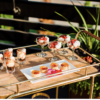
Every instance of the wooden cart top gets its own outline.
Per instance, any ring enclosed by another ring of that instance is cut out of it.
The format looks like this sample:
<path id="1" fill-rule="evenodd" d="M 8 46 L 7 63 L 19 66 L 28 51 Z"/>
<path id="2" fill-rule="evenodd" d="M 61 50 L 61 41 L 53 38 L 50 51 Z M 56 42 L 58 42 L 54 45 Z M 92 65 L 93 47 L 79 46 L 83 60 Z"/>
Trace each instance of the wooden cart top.
<path id="1" fill-rule="evenodd" d="M 32 82 L 27 82 L 19 84 L 19 91 L 21 92 L 30 90 L 40 88 L 46 86 L 50 86 L 48 85 L 54 84 L 58 82 L 62 82 L 62 81 L 70 79 L 79 77 L 85 75 L 85 69 L 81 69 L 80 71 L 65 75 L 60 75 L 62 76 L 57 77 L 47 80 L 46 80 L 32 84 L 30 83 Z M 27 79 L 18 68 L 19 65 L 16 62 L 16 70 L 13 74 L 9 74 L 5 72 L 7 71 L 5 69 L 2 71 L 0 71 L 0 86 L 9 84 L 17 82 L 19 82 L 27 80 Z M 49 52 L 46 52 L 48 56 L 45 58 L 37 57 L 36 54 L 31 54 L 26 56 L 26 63 L 23 68 L 26 68 L 42 64 L 49 63 L 48 58 L 52 57 L 53 56 L 51 51 L 47 51 Z M 78 58 L 78 60 L 76 61 L 71 61 L 67 59 L 67 56 L 72 54 L 72 51 L 68 49 L 67 50 L 69 53 L 66 55 L 62 56 L 58 54 L 57 55 L 61 60 L 64 59 L 65 59 L 75 66 L 76 67 L 78 68 L 81 67 L 89 65 L 89 63 L 88 63 L 81 58 L 77 55 L 75 54 Z M 4 87 L 0 87 L 0 98 L 7 97 L 17 92 L 16 89 L 16 85 L 11 85 L 13 86 Z M 97 72 L 97 69 L 94 67 L 90 67 L 88 68 L 87 69 L 87 74 L 91 74 Z"/>

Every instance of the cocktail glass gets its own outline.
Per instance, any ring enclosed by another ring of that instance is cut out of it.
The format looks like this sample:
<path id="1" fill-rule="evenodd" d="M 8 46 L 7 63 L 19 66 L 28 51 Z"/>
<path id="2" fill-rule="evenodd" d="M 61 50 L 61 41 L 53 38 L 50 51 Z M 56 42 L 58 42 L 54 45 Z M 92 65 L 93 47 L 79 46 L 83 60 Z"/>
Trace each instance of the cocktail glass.
<path id="1" fill-rule="evenodd" d="M 68 42 L 68 46 L 71 50 L 72 48 L 72 56 L 68 56 L 68 59 L 71 60 L 77 60 L 79 58 L 75 56 L 74 53 L 75 49 L 79 48 L 80 44 L 80 42 L 78 40 L 74 39 L 72 39 L 72 40 Z"/>
<path id="2" fill-rule="evenodd" d="M 19 48 L 21 49 L 17 49 L 17 62 L 20 64 L 25 64 L 26 60 L 26 49 L 24 48 Z"/>
<path id="3" fill-rule="evenodd" d="M 42 57 L 46 57 L 47 55 L 48 54 L 44 53 L 44 46 L 48 44 L 49 42 L 49 38 L 44 36 L 42 37 L 37 37 L 36 39 L 36 43 L 41 46 L 41 53 L 37 53 L 37 56 Z"/>
<path id="4" fill-rule="evenodd" d="M 62 43 L 63 47 L 63 50 L 59 50 L 58 53 L 61 55 L 69 54 L 67 53 L 69 52 L 65 50 L 65 44 L 69 42 L 70 40 L 70 36 L 68 35 L 60 35 L 62 36 L 58 37 L 58 41 Z"/>
<path id="5" fill-rule="evenodd" d="M 6 49 L 3 53 L 4 55 L 4 65 L 7 59 L 12 57 L 13 53 L 13 49 L 11 48 Z"/>
<path id="6" fill-rule="evenodd" d="M 53 52 L 53 57 L 48 60 L 52 62 L 58 60 L 60 59 L 55 55 L 55 54 L 57 50 L 61 48 L 61 42 L 55 41 L 53 42 L 51 42 L 48 44 L 48 48 Z"/>

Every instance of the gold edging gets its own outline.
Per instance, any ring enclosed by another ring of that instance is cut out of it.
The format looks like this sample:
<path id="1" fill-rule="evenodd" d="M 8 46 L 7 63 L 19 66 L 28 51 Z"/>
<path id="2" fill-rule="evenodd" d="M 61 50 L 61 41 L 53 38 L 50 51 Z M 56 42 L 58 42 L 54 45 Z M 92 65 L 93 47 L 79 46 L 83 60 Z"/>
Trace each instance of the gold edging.
<path id="1" fill-rule="evenodd" d="M 32 99 L 36 97 L 37 96 L 44 96 L 48 98 L 49 100 L 50 98 L 50 96 L 48 94 L 44 93 L 37 93 L 32 95 Z"/>

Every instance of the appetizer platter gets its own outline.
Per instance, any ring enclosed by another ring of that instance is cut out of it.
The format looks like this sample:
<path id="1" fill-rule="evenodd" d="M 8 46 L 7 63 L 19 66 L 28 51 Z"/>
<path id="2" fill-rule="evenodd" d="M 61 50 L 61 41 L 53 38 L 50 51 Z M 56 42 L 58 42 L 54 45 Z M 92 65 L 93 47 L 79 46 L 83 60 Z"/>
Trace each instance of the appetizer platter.
<path id="1" fill-rule="evenodd" d="M 77 70 L 77 68 L 66 60 L 61 60 L 57 61 L 48 63 L 35 66 L 29 68 L 21 69 L 20 71 L 24 74 L 27 79 L 30 79 L 34 78 L 35 80 L 31 81 L 32 84 L 38 82 L 52 78 L 57 77 L 59 77 L 59 75 L 67 74 L 79 71 L 80 70 Z M 53 74 L 61 72 L 70 70 L 71 69 L 76 69 L 76 70 L 67 72 L 66 74 L 66 72 L 64 73 L 56 74 L 58 75 L 53 75 Z M 42 77 L 43 76 L 48 76 L 41 79 L 36 79 L 38 77 Z"/>

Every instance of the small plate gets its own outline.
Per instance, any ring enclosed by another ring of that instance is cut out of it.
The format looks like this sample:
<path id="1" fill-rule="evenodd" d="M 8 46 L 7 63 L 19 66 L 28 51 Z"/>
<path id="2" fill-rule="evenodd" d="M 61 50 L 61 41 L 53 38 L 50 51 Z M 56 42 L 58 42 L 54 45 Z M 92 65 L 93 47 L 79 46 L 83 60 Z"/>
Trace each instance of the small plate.
<path id="1" fill-rule="evenodd" d="M 31 75 L 31 71 L 34 70 L 40 70 L 40 66 L 43 66 L 41 65 L 49 67 L 47 68 L 50 69 L 50 65 L 51 61 L 50 63 L 43 64 L 31 67 L 19 70 L 25 75 L 25 77 L 28 79 L 32 79 L 33 77 Z M 68 63 L 69 65 L 69 69 L 75 69 L 77 70 L 71 71 L 67 72 L 69 73 L 64 73 L 60 75 L 67 74 L 79 71 L 79 70 L 75 68 L 77 67 L 74 66 L 66 60 L 60 60 L 58 61 L 54 61 L 59 64 L 59 68 L 60 70 L 60 65 L 64 62 Z M 52 77 L 47 78 L 49 77 L 46 77 L 44 78 L 31 81 L 32 84 L 38 82 L 52 78 L 57 77 L 59 77 L 59 75 L 56 75 Z M 44 76 L 46 74 L 42 73 L 41 72 L 41 76 Z M 63 73 L 63 70 L 62 71 Z M 35 78 L 34 77 L 34 79 L 35 79 Z"/>

